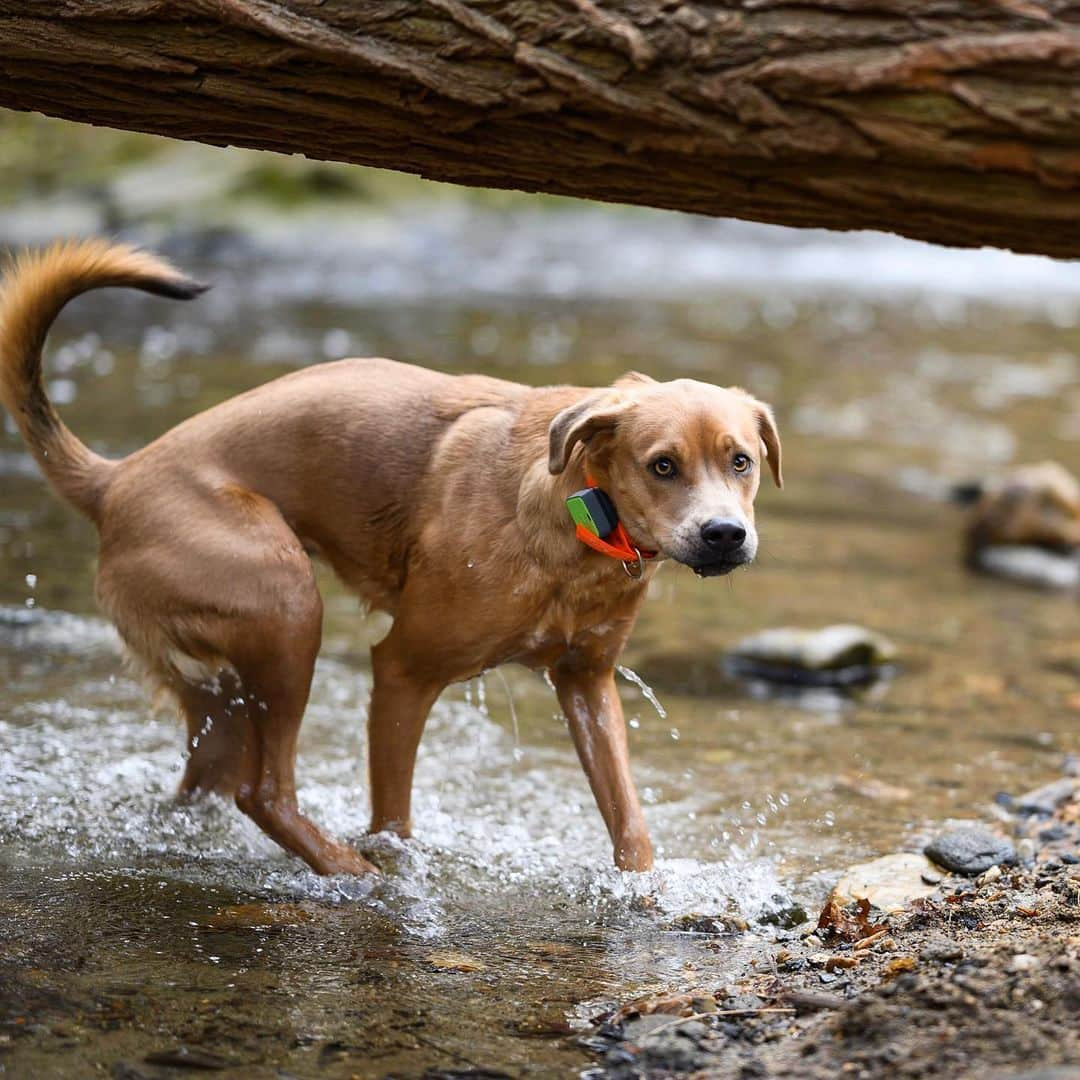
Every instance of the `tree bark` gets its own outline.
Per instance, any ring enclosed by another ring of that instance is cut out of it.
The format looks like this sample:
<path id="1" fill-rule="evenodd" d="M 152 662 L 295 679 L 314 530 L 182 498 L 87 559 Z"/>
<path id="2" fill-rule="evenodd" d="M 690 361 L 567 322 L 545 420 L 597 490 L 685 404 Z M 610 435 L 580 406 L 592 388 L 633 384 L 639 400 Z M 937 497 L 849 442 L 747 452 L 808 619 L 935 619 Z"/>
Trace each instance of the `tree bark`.
<path id="1" fill-rule="evenodd" d="M 330 0 L 0 0 L 0 106 L 215 144 L 235 144 L 401 170 L 462 184 L 545 192 L 801 226 L 884 229 L 950 245 L 990 244 L 1059 256 L 1080 256 L 1080 4 L 1056 0 Z"/>

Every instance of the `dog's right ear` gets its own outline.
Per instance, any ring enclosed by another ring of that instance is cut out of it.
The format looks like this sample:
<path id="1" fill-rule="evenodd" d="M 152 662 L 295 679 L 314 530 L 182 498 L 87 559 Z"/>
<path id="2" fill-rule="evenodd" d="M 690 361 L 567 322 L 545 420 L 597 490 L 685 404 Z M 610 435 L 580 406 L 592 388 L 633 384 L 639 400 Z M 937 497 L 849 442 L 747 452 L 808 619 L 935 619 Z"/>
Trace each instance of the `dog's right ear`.
<path id="1" fill-rule="evenodd" d="M 605 389 L 589 394 L 586 398 L 562 410 L 553 419 L 549 427 L 549 473 L 560 474 L 565 470 L 572 452 L 578 442 L 588 443 L 597 433 L 614 429 L 620 416 L 629 408 L 630 402 L 616 391 Z"/>

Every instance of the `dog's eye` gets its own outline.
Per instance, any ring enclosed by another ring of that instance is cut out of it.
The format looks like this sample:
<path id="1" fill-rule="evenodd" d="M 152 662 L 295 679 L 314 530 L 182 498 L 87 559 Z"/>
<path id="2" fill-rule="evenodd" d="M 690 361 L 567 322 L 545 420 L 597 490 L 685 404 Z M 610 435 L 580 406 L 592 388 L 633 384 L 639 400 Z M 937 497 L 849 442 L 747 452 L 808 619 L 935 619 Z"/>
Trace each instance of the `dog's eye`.
<path id="1" fill-rule="evenodd" d="M 651 466 L 653 473 L 659 477 L 669 479 L 675 476 L 677 470 L 675 464 L 670 458 L 662 456 L 654 460 Z"/>
<path id="2" fill-rule="evenodd" d="M 749 471 L 753 463 L 747 455 L 739 453 L 735 455 L 732 460 L 732 466 L 735 472 L 740 473 L 745 473 Z"/>

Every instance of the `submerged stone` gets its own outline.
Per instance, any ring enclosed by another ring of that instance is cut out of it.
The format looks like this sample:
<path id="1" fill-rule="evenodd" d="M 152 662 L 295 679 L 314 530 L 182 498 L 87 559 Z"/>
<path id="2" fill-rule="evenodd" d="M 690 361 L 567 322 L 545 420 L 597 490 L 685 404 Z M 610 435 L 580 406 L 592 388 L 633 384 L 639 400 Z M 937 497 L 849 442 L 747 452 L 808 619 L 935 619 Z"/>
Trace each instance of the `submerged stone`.
<path id="1" fill-rule="evenodd" d="M 743 639 L 728 653 L 728 666 L 737 674 L 753 675 L 761 678 L 824 685 L 842 685 L 871 681 L 879 675 L 882 669 L 894 661 L 897 654 L 895 646 L 882 635 L 855 624 L 838 624 L 818 629 L 772 628 Z"/>
<path id="2" fill-rule="evenodd" d="M 1055 590 L 1080 589 L 1080 554 L 1064 554 L 1031 545 L 992 545 L 981 549 L 973 558 L 973 565 L 982 572 L 1029 586 Z"/>

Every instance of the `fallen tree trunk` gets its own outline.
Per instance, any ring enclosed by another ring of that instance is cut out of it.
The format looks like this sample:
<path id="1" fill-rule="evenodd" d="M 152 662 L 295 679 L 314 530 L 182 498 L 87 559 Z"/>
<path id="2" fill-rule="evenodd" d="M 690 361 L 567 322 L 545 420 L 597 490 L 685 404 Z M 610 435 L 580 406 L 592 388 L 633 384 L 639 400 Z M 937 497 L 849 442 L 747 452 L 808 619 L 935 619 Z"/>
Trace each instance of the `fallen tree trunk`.
<path id="1" fill-rule="evenodd" d="M 739 0 L 693 3 L 676 0 L 28 0 L 0 0 L 0 106 L 215 144 L 234 144 L 396 169 L 463 184 L 553 193 L 803 226 L 885 229 L 927 240 L 960 245 L 991 244 L 1060 256 L 1080 256 L 1080 4 L 1041 0 Z"/>

